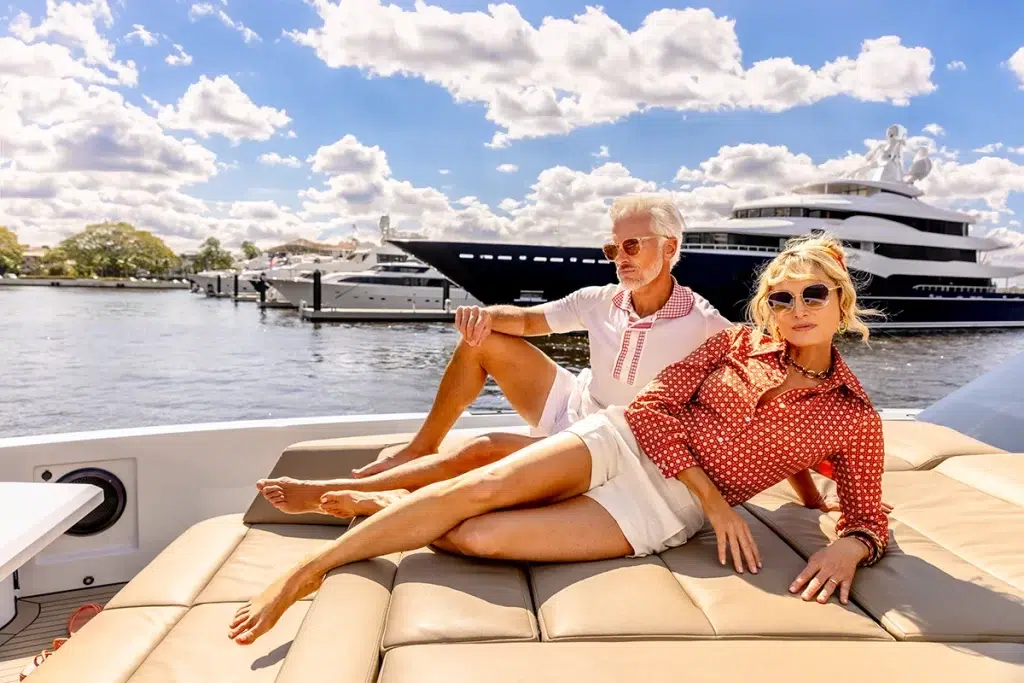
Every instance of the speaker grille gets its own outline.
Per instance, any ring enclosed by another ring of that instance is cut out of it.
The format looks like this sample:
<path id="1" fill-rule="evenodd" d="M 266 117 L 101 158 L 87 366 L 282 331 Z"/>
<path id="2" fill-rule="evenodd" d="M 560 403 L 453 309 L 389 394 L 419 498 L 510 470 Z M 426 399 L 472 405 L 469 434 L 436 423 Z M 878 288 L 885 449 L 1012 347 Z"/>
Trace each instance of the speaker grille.
<path id="1" fill-rule="evenodd" d="M 93 484 L 103 490 L 103 498 L 99 505 L 66 532 L 70 536 L 87 536 L 99 533 L 113 526 L 120 518 L 126 507 L 126 492 L 123 484 L 118 477 L 108 471 L 97 468 L 83 468 L 67 473 L 57 480 L 60 483 Z"/>

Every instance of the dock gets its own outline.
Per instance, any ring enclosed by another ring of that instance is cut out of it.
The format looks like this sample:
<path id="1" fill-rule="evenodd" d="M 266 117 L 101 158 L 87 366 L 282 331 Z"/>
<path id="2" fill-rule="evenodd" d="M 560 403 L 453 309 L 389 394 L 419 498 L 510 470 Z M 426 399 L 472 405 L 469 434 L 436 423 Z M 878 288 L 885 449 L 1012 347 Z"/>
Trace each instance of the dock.
<path id="1" fill-rule="evenodd" d="M 441 309 L 380 309 L 322 308 L 318 310 L 306 306 L 299 308 L 300 318 L 313 322 L 454 322 L 455 312 Z"/>
<path id="2" fill-rule="evenodd" d="M 258 303 L 260 309 L 297 309 L 298 306 L 288 301 L 272 300 L 264 301 L 257 299 Z"/>
<path id="3" fill-rule="evenodd" d="M 106 289 L 161 290 L 169 290 L 188 289 L 192 286 L 188 281 L 160 280 L 155 281 L 149 280 L 96 279 L 88 278 L 31 277 L 15 278 L 0 278 L 0 286 L 43 287 L 60 287 Z"/>

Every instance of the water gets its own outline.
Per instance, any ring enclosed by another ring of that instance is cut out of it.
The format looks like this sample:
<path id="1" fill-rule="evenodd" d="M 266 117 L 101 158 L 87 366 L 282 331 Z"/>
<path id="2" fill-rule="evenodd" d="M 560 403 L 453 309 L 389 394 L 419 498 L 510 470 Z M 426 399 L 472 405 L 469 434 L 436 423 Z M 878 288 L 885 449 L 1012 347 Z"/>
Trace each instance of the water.
<path id="1" fill-rule="evenodd" d="M 427 410 L 458 336 L 450 324 L 314 324 L 301 321 L 293 310 L 259 310 L 255 304 L 209 299 L 182 291 L 155 292 L 143 291 L 0 287 L 0 437 L 100 429 L 217 421 Z M 877 336 L 868 348 L 856 342 L 843 342 L 843 353 L 878 407 L 923 407 L 1024 349 L 1024 330 L 988 332 Z M 556 336 L 532 340 L 553 358 L 575 372 L 589 361 L 584 337 Z M 509 405 L 491 381 L 471 409 L 507 409 Z"/>

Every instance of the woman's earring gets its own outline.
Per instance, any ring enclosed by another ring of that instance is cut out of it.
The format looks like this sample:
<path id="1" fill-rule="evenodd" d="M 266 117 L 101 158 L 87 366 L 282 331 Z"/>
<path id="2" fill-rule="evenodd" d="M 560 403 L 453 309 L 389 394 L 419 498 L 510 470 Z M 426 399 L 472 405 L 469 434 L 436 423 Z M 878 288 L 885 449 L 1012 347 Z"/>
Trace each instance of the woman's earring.
<path id="1" fill-rule="evenodd" d="M 848 331 L 849 327 L 845 319 L 841 321 L 838 330 L 839 334 L 844 334 Z"/>

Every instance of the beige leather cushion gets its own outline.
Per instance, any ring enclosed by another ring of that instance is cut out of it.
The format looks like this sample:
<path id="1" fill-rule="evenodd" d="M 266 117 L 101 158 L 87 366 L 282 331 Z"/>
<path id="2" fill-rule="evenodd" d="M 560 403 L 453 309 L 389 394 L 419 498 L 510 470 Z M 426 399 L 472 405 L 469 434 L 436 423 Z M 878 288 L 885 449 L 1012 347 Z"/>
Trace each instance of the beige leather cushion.
<path id="1" fill-rule="evenodd" d="M 570 564 L 536 565 L 530 568 L 544 640 L 602 639 L 613 640 L 647 638 L 814 637 L 888 640 L 890 636 L 854 605 L 842 606 L 836 601 L 823 605 L 808 603 L 788 593 L 787 587 L 806 563 L 766 527 L 747 512 L 741 511 L 751 528 L 765 564 L 757 574 L 737 574 L 733 565 L 721 566 L 717 558 L 717 543 L 709 526 L 684 545 L 657 556 Z"/>
<path id="2" fill-rule="evenodd" d="M 730 560 L 724 568 L 717 558 L 717 539 L 709 525 L 685 545 L 662 554 L 663 559 L 689 597 L 705 614 L 719 637 L 769 638 L 827 638 L 891 640 L 891 636 L 852 602 L 844 606 L 835 598 L 825 605 L 806 601 L 788 592 L 788 587 L 807 563 L 781 539 L 746 510 L 738 509 L 748 523 L 761 554 L 763 565 L 757 574 L 737 574 Z"/>
<path id="3" fill-rule="evenodd" d="M 218 602 L 244 602 L 257 595 L 285 572 L 291 569 L 304 557 L 321 548 L 344 532 L 343 528 L 335 526 L 293 525 L 278 524 L 252 527 L 195 600 L 196 604 Z M 312 599 L 316 592 L 304 599 Z"/>
<path id="4" fill-rule="evenodd" d="M 544 640 L 602 639 L 623 639 L 671 637 L 713 637 L 714 632 L 706 617 L 691 601 L 659 557 L 649 556 L 644 558 L 607 560 L 585 563 L 534 565 L 530 570 L 538 609 L 537 614 Z"/>
<path id="5" fill-rule="evenodd" d="M 994 496 L 935 471 L 887 474 L 882 481 L 885 491 L 896 506 L 893 517 L 987 574 L 1014 587 L 1019 597 L 1024 598 L 1024 507 Z M 1024 637 L 1024 600 L 1019 613 L 1021 633 Z"/>
<path id="6" fill-rule="evenodd" d="M 136 607 L 117 609 L 105 609 L 90 621 L 51 656 L 27 680 L 35 683 L 125 683 L 150 652 L 154 650 L 165 636 L 186 613 L 186 607 L 166 606 L 162 607 Z"/>
<path id="7" fill-rule="evenodd" d="M 515 564 L 462 557 L 431 549 L 403 553 L 397 572 L 383 643 L 384 650 L 404 645 L 435 642 L 537 640 L 538 633 L 528 582 L 522 569 Z"/>
<path id="8" fill-rule="evenodd" d="M 238 645 L 228 638 L 228 628 L 235 613 L 244 603 L 223 603 L 196 605 L 176 624 L 130 679 L 128 683 L 221 683 L 227 681 L 242 683 L 274 683 L 293 639 L 309 608 L 309 601 L 300 601 L 288 609 L 273 628 L 250 645 Z"/>
<path id="9" fill-rule="evenodd" d="M 957 641 L 1018 641 L 1024 638 L 1024 593 L 1006 581 L 1016 581 L 1020 573 L 1014 570 L 1024 558 L 1024 535 L 1020 516 L 1021 510 L 959 484 L 935 471 L 886 473 L 883 482 L 883 497 L 896 507 L 890 518 L 891 541 L 887 553 L 876 565 L 858 570 L 851 596 L 898 640 Z M 800 506 L 788 485 L 781 484 L 748 502 L 747 507 L 807 557 L 835 538 L 834 527 L 839 513 L 823 514 Z"/>
<path id="10" fill-rule="evenodd" d="M 348 565 L 330 572 L 318 592 L 295 638 L 276 683 L 308 683 L 312 681 L 335 681 L 339 683 L 368 683 L 376 678 L 380 660 L 379 649 L 398 561 L 397 554 Z"/>
<path id="11" fill-rule="evenodd" d="M 957 683 L 964 681 L 991 683 L 1021 683 L 1024 646 L 1017 644 L 979 644 L 958 647 L 929 643 L 818 641 L 755 641 L 665 642 L 615 643 L 535 643 L 413 646 L 396 649 L 386 654 L 379 683 L 555 683 L 578 682 L 595 683 L 619 683 L 639 681 L 666 683 L 721 683 L 725 681 L 768 683 L 802 683 L 810 681 L 833 683 L 864 683 L 870 681 Z"/>
<path id="12" fill-rule="evenodd" d="M 1005 452 L 1001 449 L 984 443 L 947 427 L 913 420 L 883 420 L 883 431 L 887 470 L 912 469 L 930 469 L 947 458 L 954 456 L 997 453 Z"/>
<path id="13" fill-rule="evenodd" d="M 1024 454 L 998 454 L 951 458 L 934 469 L 939 472 L 966 485 L 1018 506 L 1024 507 Z"/>
<path id="14" fill-rule="evenodd" d="M 187 530 L 165 548 L 106 604 L 108 609 L 124 607 L 154 605 L 169 605 L 190 606 L 246 535 L 248 528 L 242 522 L 240 514 L 216 517 L 202 521 Z"/>

